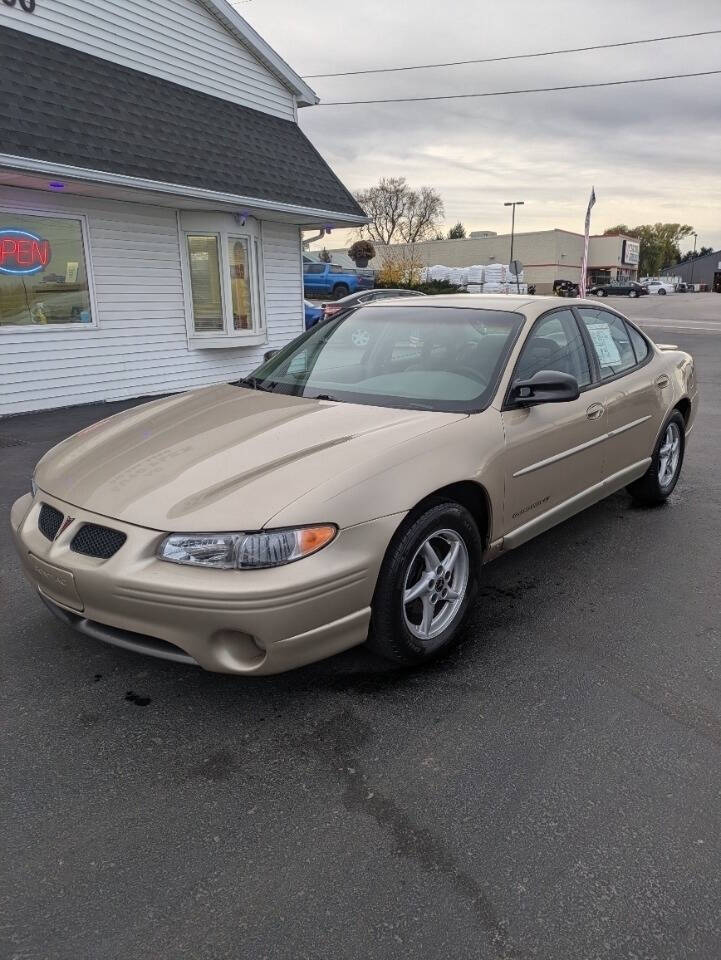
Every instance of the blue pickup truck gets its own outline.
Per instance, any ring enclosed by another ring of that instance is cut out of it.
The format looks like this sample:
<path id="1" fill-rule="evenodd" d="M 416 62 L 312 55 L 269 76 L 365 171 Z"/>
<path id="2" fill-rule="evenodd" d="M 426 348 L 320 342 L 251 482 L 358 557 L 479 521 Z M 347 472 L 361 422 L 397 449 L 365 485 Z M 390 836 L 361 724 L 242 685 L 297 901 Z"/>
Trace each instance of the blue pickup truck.
<path id="1" fill-rule="evenodd" d="M 357 270 L 350 268 L 345 268 L 337 264 L 321 262 L 306 261 L 303 266 L 304 274 L 304 288 L 305 296 L 317 297 L 326 297 L 338 299 L 359 291 L 374 288 L 374 275 L 372 270 Z"/>

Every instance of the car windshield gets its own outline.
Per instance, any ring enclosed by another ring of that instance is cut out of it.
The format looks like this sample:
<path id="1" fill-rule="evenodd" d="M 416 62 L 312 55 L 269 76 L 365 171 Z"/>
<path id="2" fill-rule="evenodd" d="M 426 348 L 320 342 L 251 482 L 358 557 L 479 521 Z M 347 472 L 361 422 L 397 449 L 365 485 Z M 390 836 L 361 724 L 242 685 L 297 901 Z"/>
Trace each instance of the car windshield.
<path id="1" fill-rule="evenodd" d="M 524 319 L 520 313 L 467 307 L 419 307 L 409 304 L 397 307 L 369 306 L 345 313 L 311 329 L 268 360 L 249 377 L 237 383 L 242 386 L 312 398 L 376 405 L 440 411 L 472 411 L 482 409 L 489 404 L 501 371 Z"/>

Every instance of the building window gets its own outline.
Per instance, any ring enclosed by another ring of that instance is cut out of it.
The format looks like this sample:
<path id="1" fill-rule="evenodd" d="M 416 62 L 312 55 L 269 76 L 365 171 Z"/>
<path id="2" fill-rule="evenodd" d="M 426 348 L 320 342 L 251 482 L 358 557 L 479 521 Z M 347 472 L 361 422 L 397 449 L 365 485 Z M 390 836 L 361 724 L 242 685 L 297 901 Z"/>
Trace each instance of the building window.
<path id="1" fill-rule="evenodd" d="M 261 275 L 261 253 L 259 240 L 251 235 L 231 233 L 224 229 L 214 233 L 186 233 L 186 245 L 190 285 L 190 305 L 192 309 L 191 337 L 197 337 L 199 341 L 207 339 L 211 346 L 224 345 L 218 340 L 227 341 L 230 345 L 239 338 L 261 335 L 263 326 L 263 313 Z"/>
<path id="2" fill-rule="evenodd" d="M 223 332 L 224 326 L 218 237 L 214 235 L 207 236 L 191 235 L 187 237 L 194 325 L 195 332 L 202 333 L 216 331 Z"/>
<path id="3" fill-rule="evenodd" d="M 248 239 L 236 237 L 230 237 L 228 241 L 228 257 L 229 261 L 233 324 L 233 330 L 249 330 L 253 329 L 252 316 L 252 303 L 250 281 Z"/>
<path id="4" fill-rule="evenodd" d="M 15 326 L 44 328 L 68 324 L 91 324 L 93 320 L 86 254 L 85 227 L 83 219 L 34 214 L 19 214 L 0 210 L 0 328 Z"/>

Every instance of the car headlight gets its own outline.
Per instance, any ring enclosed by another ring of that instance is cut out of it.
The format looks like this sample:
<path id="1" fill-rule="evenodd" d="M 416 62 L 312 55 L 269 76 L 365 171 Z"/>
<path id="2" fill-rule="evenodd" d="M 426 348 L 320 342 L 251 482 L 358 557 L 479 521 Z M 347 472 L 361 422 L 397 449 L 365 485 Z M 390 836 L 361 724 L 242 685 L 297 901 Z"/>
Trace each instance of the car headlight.
<path id="1" fill-rule="evenodd" d="M 158 558 L 175 563 L 224 569 L 254 569 L 280 566 L 313 554 L 331 542 L 337 533 L 337 526 L 330 524 L 323 525 L 245 533 L 191 534 L 173 534 L 165 538 L 158 549 Z"/>

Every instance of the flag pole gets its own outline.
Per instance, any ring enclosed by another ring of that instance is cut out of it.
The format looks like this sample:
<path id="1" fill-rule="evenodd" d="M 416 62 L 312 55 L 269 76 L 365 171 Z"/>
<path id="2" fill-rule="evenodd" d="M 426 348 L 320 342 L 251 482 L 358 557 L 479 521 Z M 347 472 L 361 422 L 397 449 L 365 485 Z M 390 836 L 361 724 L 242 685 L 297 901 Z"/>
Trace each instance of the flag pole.
<path id="1" fill-rule="evenodd" d="M 596 201 L 595 188 L 592 188 L 587 210 L 585 222 L 584 247 L 579 288 L 580 297 L 585 297 L 587 288 L 587 278 L 588 256 L 590 229 L 591 211 Z"/>

